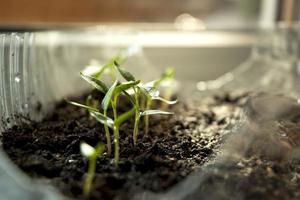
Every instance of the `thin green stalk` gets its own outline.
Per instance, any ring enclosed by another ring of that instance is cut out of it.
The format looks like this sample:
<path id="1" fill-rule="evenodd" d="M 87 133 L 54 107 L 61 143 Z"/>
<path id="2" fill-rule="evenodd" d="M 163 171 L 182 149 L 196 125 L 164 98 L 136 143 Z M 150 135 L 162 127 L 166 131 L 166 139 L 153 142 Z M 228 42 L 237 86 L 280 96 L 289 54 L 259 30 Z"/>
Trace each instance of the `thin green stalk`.
<path id="1" fill-rule="evenodd" d="M 93 181 L 96 168 L 96 159 L 92 158 L 89 159 L 89 160 L 87 177 L 86 177 L 83 188 L 83 194 L 86 199 L 89 195 L 91 190 L 92 183 Z"/>
<path id="2" fill-rule="evenodd" d="M 108 155 L 111 155 L 111 142 L 109 129 L 107 125 L 107 123 L 104 124 L 104 125 L 106 137 L 107 143 L 107 151 Z M 107 117 L 107 110 L 104 111 L 104 116 Z"/>
<path id="3" fill-rule="evenodd" d="M 140 117 L 139 109 L 136 109 L 135 116 L 134 130 L 133 135 L 133 142 L 135 146 L 137 142 L 138 132 Z"/>
<path id="4" fill-rule="evenodd" d="M 115 151 L 114 153 L 115 165 L 118 166 L 119 160 L 119 126 L 115 126 L 114 129 L 114 139 Z M 113 113 L 114 117 L 114 120 L 116 120 L 118 116 L 117 111 L 117 95 L 112 102 L 111 104 L 112 104 Z"/>
<path id="5" fill-rule="evenodd" d="M 144 118 L 145 133 L 145 135 L 147 135 L 149 131 L 149 115 L 145 115 Z M 148 100 L 147 98 L 146 106 L 146 110 L 152 109 L 151 108 L 152 104 L 152 100 L 149 98 Z"/>
<path id="6" fill-rule="evenodd" d="M 115 165 L 118 166 L 119 160 L 119 127 L 114 127 L 114 136 L 115 152 L 114 157 L 115 161 Z"/>
<path id="7" fill-rule="evenodd" d="M 135 120 L 133 134 L 133 142 L 135 146 L 137 142 L 138 132 L 139 127 L 140 115 L 139 99 L 138 89 L 134 88 L 135 94 L 135 101 L 136 105 L 134 106 L 136 106 L 135 115 Z"/>

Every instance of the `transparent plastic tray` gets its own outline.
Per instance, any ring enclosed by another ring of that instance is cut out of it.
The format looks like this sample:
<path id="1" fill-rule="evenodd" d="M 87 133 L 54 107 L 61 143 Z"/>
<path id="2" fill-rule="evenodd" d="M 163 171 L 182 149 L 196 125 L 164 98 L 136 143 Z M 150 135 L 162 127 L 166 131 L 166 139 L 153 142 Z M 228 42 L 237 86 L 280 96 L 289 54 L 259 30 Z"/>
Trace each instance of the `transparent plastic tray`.
<path id="1" fill-rule="evenodd" d="M 131 31 L 116 32 L 112 30 L 93 30 L 54 31 L 25 33 L 18 33 L 0 34 L 0 110 L 1 116 L 0 129 L 5 129 L 21 122 L 39 121 L 52 111 L 56 102 L 68 96 L 81 94 L 88 86 L 79 78 L 78 73 L 95 58 L 102 64 L 119 51 L 121 47 L 126 47 L 130 44 L 134 43 L 137 35 Z M 261 91 L 271 91 L 275 93 L 284 93 L 295 97 L 299 97 L 299 68 L 299 46 L 300 30 L 298 25 L 291 28 L 282 28 L 264 31 L 258 43 L 254 46 L 252 54 L 248 60 L 234 71 L 227 74 L 216 80 L 205 82 L 199 82 L 194 88 L 194 96 L 206 94 L 217 90 L 242 89 Z M 2 152 L 0 152 L 0 198 L 12 200 L 16 199 L 61 199 L 60 195 L 51 189 L 43 187 L 34 187 L 35 183 L 31 186 L 24 187 L 30 180 L 18 171 L 10 162 Z M 165 193 L 155 194 L 148 192 L 137 195 L 137 199 L 188 199 L 193 194 L 204 199 L 211 199 L 210 195 L 197 192 L 197 188 L 209 173 L 197 172 L 184 181 Z M 141 51 L 134 59 L 128 61 L 127 66 L 133 68 L 129 69 L 146 79 L 154 77 L 158 74 L 156 69 L 147 60 Z M 122 43 L 114 46 L 116 34 Z M 14 193 L 9 192 L 8 188 L 13 188 Z M 190 88 L 194 86 L 187 85 L 182 87 Z M 126 40 L 121 37 L 127 34 Z M 130 65 L 137 62 L 139 65 Z M 29 195 L 24 198 L 24 194 Z"/>

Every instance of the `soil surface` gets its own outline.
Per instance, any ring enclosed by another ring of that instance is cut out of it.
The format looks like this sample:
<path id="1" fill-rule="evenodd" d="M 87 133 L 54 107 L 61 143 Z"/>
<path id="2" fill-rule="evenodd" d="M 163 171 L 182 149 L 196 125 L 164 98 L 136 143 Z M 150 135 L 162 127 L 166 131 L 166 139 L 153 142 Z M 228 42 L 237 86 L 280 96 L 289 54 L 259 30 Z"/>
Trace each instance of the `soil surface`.
<path id="1" fill-rule="evenodd" d="M 188 199 L 300 199 L 300 159 L 284 159 L 293 146 L 298 145 L 294 138 L 291 145 L 280 140 L 275 140 L 271 134 L 262 134 L 252 140 L 251 144 L 245 145 L 249 138 L 246 134 L 232 135 L 232 130 L 241 119 L 241 110 L 246 101 L 249 94 L 242 92 L 236 92 L 209 96 L 196 101 L 180 103 L 170 109 L 176 113 L 171 116 L 153 116 L 150 120 L 150 130 L 148 136 L 144 136 L 142 122 L 140 127 L 139 142 L 135 147 L 132 143 L 132 120 L 122 126 L 120 132 L 120 163 L 118 168 L 115 167 L 112 156 L 105 154 L 98 159 L 96 173 L 90 199 L 131 199 L 136 194 L 146 191 L 155 193 L 165 191 L 181 181 L 188 175 L 197 170 L 205 175 L 198 189 L 185 198 Z M 42 122 L 17 126 L 3 133 L 3 148 L 13 161 L 17 165 L 28 175 L 56 187 L 66 196 L 75 199 L 84 199 L 82 195 L 82 186 L 86 173 L 88 164 L 86 159 L 79 153 L 79 143 L 84 141 L 94 146 L 100 141 L 105 142 L 105 138 L 103 126 L 90 117 L 86 111 L 63 102 L 58 104 L 52 116 Z M 226 151 L 233 157 L 220 159 L 220 154 Z M 125 103 L 118 108 L 120 112 L 126 109 L 127 105 Z M 234 155 L 242 150 L 244 155 Z M 270 150 L 269 146 L 273 146 L 277 151 Z M 284 133 L 280 135 L 288 138 L 288 134 Z M 247 146 L 247 151 L 241 148 Z M 234 149 L 231 154 L 229 149 Z"/>
<path id="2" fill-rule="evenodd" d="M 245 101 L 246 93 L 228 94 L 206 98 L 192 103 L 180 103 L 169 109 L 176 113 L 170 116 L 151 116 L 149 134 L 145 137 L 143 133 L 143 126 L 140 127 L 138 144 L 134 147 L 132 140 L 133 123 L 129 121 L 120 128 L 120 163 L 117 169 L 113 162 L 113 157 L 105 154 L 98 159 L 96 173 L 90 199 L 131 199 L 134 194 L 145 191 L 162 192 L 179 182 L 214 156 L 222 142 L 222 139 L 232 127 L 230 126 L 238 119 L 241 106 Z M 16 126 L 3 133 L 3 147 L 14 163 L 20 167 L 25 173 L 55 186 L 66 196 L 76 199 L 82 199 L 82 185 L 87 171 L 88 161 L 79 153 L 79 145 L 82 140 L 92 145 L 96 145 L 100 141 L 105 142 L 104 127 L 90 117 L 86 111 L 70 104 L 63 102 L 58 104 L 52 116 L 42 122 L 28 125 Z"/>

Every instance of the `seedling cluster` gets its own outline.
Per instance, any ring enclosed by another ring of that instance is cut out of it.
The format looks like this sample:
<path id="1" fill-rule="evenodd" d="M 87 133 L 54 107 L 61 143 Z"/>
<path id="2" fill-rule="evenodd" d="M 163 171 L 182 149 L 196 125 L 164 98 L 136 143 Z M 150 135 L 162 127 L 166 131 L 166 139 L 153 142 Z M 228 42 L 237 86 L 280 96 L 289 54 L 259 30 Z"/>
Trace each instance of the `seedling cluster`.
<path id="1" fill-rule="evenodd" d="M 159 109 L 152 109 L 152 104 L 153 100 L 157 100 L 167 104 L 174 104 L 178 101 L 171 101 L 169 93 L 166 98 L 160 97 L 158 87 L 164 82 L 173 79 L 174 75 L 174 69 L 169 69 L 158 79 L 147 83 L 143 83 L 131 74 L 131 73 L 120 66 L 125 60 L 120 54 L 110 60 L 109 62 L 97 71 L 91 74 L 80 73 L 81 77 L 86 81 L 96 90 L 97 90 L 105 95 L 101 102 L 90 95 L 87 97 L 85 105 L 75 102 L 69 102 L 74 105 L 78 106 L 87 110 L 91 116 L 104 126 L 106 138 L 106 146 L 107 154 L 111 155 L 112 150 L 111 131 L 113 132 L 114 150 L 114 157 L 115 165 L 118 166 L 119 160 L 119 129 L 122 124 L 134 116 L 133 132 L 132 135 L 134 145 L 136 145 L 139 132 L 139 126 L 142 117 L 144 120 L 144 133 L 148 135 L 149 127 L 149 116 L 161 114 L 165 115 L 174 114 L 171 112 L 163 111 Z M 83 155 L 89 159 L 89 169 L 87 179 L 85 183 L 84 190 L 85 195 L 90 189 L 90 183 L 93 178 L 97 158 L 104 150 L 104 145 L 98 145 L 90 151 L 94 153 L 87 154 L 83 149 L 91 149 L 84 142 L 82 145 L 87 148 L 81 148 Z M 122 113 L 118 112 L 118 106 L 120 102 L 120 95 L 130 101 L 131 106 L 128 110 Z M 108 73 L 113 80 L 113 82 L 109 87 L 102 79 L 104 73 Z M 111 108 L 113 115 L 108 117 L 108 112 Z"/>

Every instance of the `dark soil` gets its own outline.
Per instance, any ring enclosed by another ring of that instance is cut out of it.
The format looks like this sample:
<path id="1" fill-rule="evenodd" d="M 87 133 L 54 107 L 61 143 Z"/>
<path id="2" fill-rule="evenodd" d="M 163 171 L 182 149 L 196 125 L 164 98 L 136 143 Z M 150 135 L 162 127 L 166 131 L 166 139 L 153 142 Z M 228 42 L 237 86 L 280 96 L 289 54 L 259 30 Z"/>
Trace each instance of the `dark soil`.
<path id="1" fill-rule="evenodd" d="M 120 131 L 120 161 L 119 168 L 116 168 L 113 162 L 113 157 L 105 154 L 98 159 L 96 174 L 90 199 L 131 199 L 134 194 L 145 191 L 161 192 L 166 190 L 183 179 L 189 174 L 212 158 L 217 151 L 224 137 L 231 128 L 231 124 L 238 120 L 240 108 L 245 101 L 245 94 L 227 94 L 204 99 L 196 103 L 180 103 L 171 109 L 177 114 L 170 116 L 161 116 L 151 117 L 148 137 L 142 137 L 143 130 L 141 125 L 139 141 L 135 147 L 132 143 L 132 123 L 123 124 Z M 87 169 L 87 160 L 79 153 L 79 145 L 82 140 L 94 146 L 99 140 L 105 142 L 104 130 L 101 124 L 90 118 L 85 110 L 63 102 L 58 104 L 52 116 L 41 123 L 17 126 L 3 133 L 3 147 L 14 163 L 20 167 L 29 176 L 40 179 L 55 186 L 66 196 L 76 199 L 82 199 L 82 185 Z"/>
<path id="2" fill-rule="evenodd" d="M 223 200 L 228 199 L 241 200 L 264 199 L 272 200 L 276 199 L 293 200 L 300 200 L 300 118 L 289 122 L 277 122 L 271 126 L 275 126 L 279 123 L 279 129 L 273 133 L 264 129 L 244 133 L 232 132 L 233 125 L 239 124 L 241 117 L 240 112 L 249 94 L 237 93 L 226 93 L 208 97 L 197 101 L 180 103 L 171 109 L 176 115 L 151 118 L 151 128 L 148 136 L 143 138 L 143 127 L 140 127 L 139 145 L 133 146 L 131 137 L 132 125 L 130 121 L 121 128 L 121 158 L 119 168 L 115 167 L 112 157 L 105 154 L 98 159 L 95 179 L 90 199 L 132 199 L 134 195 L 146 191 L 154 193 L 165 191 L 181 181 L 187 176 L 198 169 L 199 182 L 190 184 L 199 184 L 198 188 L 186 196 L 185 200 L 204 199 Z M 79 148 L 80 141 L 85 141 L 92 145 L 96 145 L 99 140 L 105 142 L 104 130 L 102 126 L 88 116 L 87 112 L 74 106 L 62 102 L 58 104 L 52 116 L 40 123 L 30 124 L 15 127 L 3 133 L 3 147 L 15 164 L 30 176 L 57 187 L 63 194 L 74 199 L 82 199 L 82 185 L 87 169 L 87 160 L 80 155 Z M 120 107 L 121 111 L 126 109 L 126 103 Z"/>
<path id="3" fill-rule="evenodd" d="M 300 199 L 300 119 L 289 122 L 275 122 L 271 125 L 280 129 L 262 129 L 243 133 L 232 131 L 243 118 L 240 112 L 249 95 L 245 93 L 226 93 L 208 97 L 196 101 L 180 103 L 171 108 L 175 115 L 151 117 L 151 128 L 148 136 L 143 138 L 143 129 L 141 125 L 140 130 L 139 141 L 136 146 L 132 145 L 131 135 L 133 127 L 130 121 L 120 128 L 121 156 L 119 168 L 116 168 L 113 162 L 113 157 L 105 154 L 98 159 L 96 174 L 91 194 L 90 199 L 133 199 L 134 195 L 147 191 L 147 195 L 165 191 L 181 181 L 188 175 L 197 170 L 199 177 L 199 183 L 192 182 L 193 185 L 198 184 L 195 190 L 187 195 L 185 200 L 203 199 L 216 200 L 230 199 L 239 200 L 265 199 L 270 200 L 278 199 L 295 200 Z M 99 140 L 105 142 L 104 127 L 88 116 L 88 112 L 63 102 L 58 104 L 52 116 L 42 122 L 28 125 L 17 126 L 3 133 L 3 147 L 13 161 L 17 165 L 28 175 L 57 187 L 63 194 L 74 199 L 82 199 L 82 185 L 87 169 L 87 160 L 79 153 L 79 145 L 82 140 L 94 146 Z M 127 107 L 125 102 L 118 110 L 123 110 Z"/>

